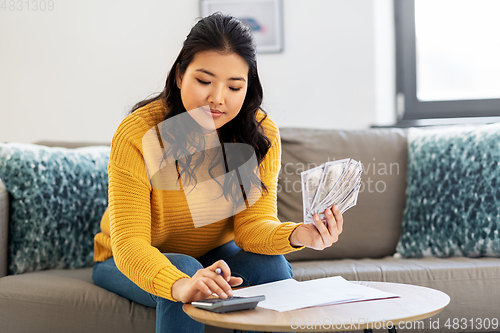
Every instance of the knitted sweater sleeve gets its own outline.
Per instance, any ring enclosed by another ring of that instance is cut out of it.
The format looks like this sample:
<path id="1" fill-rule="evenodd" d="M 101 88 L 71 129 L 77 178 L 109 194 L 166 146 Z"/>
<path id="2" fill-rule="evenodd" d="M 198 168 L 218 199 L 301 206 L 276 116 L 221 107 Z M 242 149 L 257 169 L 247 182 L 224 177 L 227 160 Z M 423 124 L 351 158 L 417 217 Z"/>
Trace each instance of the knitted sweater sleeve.
<path id="1" fill-rule="evenodd" d="M 182 278 L 189 278 L 189 276 L 179 270 L 156 248 L 151 245 L 151 206 L 150 197 L 152 189 L 149 183 L 142 153 L 142 138 L 146 124 L 138 117 L 131 115 L 124 120 L 113 137 L 110 159 L 108 168 L 109 178 L 109 212 L 111 245 L 115 262 L 120 271 L 145 291 L 174 301 L 171 290 L 173 283 Z"/>
<path id="2" fill-rule="evenodd" d="M 271 140 L 271 146 L 263 160 L 259 168 L 261 181 L 267 186 L 268 192 L 258 193 L 258 200 L 252 205 L 245 210 L 235 215 L 234 221 L 235 233 L 235 241 L 237 245 L 246 251 L 270 255 L 283 254 L 302 249 L 304 247 L 293 247 L 290 243 L 289 238 L 294 229 L 302 223 L 286 222 L 281 223 L 277 216 L 277 186 L 278 178 L 281 166 L 281 141 L 278 128 L 271 119 L 268 118 L 264 121 L 268 136 Z"/>

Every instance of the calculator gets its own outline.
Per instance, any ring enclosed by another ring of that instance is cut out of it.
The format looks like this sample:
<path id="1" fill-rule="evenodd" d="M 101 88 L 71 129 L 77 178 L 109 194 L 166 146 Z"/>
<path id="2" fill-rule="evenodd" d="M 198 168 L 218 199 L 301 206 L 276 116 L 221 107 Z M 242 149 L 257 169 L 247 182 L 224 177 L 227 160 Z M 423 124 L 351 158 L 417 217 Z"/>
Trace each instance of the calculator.
<path id="1" fill-rule="evenodd" d="M 245 297 L 235 296 L 224 299 L 218 298 L 211 298 L 199 301 L 192 302 L 191 304 L 195 307 L 214 312 L 220 313 L 224 313 L 234 311 L 243 310 L 254 309 L 260 301 L 265 300 L 265 295 L 259 295 L 257 296 Z"/>

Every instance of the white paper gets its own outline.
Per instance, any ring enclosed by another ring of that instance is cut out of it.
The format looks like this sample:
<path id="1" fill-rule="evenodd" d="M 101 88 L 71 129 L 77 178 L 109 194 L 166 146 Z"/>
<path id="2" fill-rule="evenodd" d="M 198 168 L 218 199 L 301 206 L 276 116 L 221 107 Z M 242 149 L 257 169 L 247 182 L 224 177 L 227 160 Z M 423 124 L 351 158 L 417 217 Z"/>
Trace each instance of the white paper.
<path id="1" fill-rule="evenodd" d="M 342 303 L 353 300 L 359 301 L 363 301 L 395 297 L 399 297 L 399 295 L 386 292 L 373 288 L 350 282 L 339 276 L 325 278 L 305 281 L 299 283 L 306 285 L 306 289 L 316 292 L 320 292 L 336 300 L 327 302 L 321 305 Z M 353 297 L 350 300 L 349 297 Z"/>
<path id="2" fill-rule="evenodd" d="M 355 301 L 363 301 L 386 298 L 399 297 L 399 295 L 385 292 L 377 289 L 364 286 L 350 282 L 339 276 L 332 277 L 305 281 L 299 282 L 293 279 L 289 279 L 245 288 L 234 290 L 234 296 L 248 296 L 265 295 L 266 300 L 259 302 L 258 306 L 264 308 L 281 312 L 286 311 L 315 306 L 337 304 Z"/>

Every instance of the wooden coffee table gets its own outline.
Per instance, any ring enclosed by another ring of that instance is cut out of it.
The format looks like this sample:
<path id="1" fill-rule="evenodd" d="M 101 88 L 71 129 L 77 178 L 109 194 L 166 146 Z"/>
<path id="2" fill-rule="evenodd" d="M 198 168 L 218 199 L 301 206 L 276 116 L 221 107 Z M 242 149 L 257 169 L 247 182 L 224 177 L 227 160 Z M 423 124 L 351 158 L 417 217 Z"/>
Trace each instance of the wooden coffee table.
<path id="1" fill-rule="evenodd" d="M 370 287 L 397 294 L 402 297 L 396 298 L 313 307 L 283 312 L 279 312 L 258 307 L 252 310 L 239 311 L 222 314 L 215 313 L 196 308 L 189 304 L 183 305 L 183 310 L 193 319 L 212 326 L 232 329 L 258 331 L 280 331 L 317 332 L 366 330 L 386 328 L 393 332 L 398 328 L 408 329 L 412 328 L 429 329 L 431 322 L 422 320 L 438 314 L 450 301 L 449 296 L 443 292 L 429 288 L 414 285 L 382 282 L 354 282 Z"/>

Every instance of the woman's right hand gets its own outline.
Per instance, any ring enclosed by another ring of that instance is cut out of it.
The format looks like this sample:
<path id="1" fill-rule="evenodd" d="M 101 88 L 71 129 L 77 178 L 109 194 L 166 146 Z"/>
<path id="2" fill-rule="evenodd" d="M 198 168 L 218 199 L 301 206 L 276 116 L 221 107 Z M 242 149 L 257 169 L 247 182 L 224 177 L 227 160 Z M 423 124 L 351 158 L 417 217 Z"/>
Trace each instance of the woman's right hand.
<path id="1" fill-rule="evenodd" d="M 241 277 L 235 277 L 231 276 L 231 272 L 229 267 L 225 261 L 219 260 L 210 266 L 199 270 L 190 278 L 183 278 L 176 281 L 172 287 L 172 294 L 173 298 L 184 303 L 205 299 L 214 293 L 223 299 L 233 296 L 232 287 L 240 285 L 243 281 Z M 221 269 L 223 276 L 222 276 L 215 272 L 217 268 Z"/>

